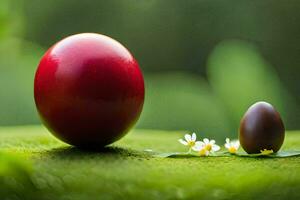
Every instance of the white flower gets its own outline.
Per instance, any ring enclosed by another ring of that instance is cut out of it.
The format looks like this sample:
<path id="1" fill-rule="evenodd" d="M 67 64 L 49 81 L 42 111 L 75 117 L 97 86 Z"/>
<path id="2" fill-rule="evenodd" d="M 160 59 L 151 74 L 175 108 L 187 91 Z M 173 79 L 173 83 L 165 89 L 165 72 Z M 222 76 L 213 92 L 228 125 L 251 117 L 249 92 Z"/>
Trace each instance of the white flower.
<path id="1" fill-rule="evenodd" d="M 185 134 L 185 140 L 181 139 L 177 140 L 182 144 L 189 147 L 190 149 L 195 146 L 196 140 L 196 134 L 194 133 L 191 134 L 193 135 Z"/>
<path id="2" fill-rule="evenodd" d="M 239 141 L 238 140 L 230 141 L 230 139 L 228 138 L 226 138 L 226 142 L 224 146 L 225 146 L 225 148 L 230 152 L 228 153 L 234 154 L 236 153 L 240 145 Z"/>
<path id="3" fill-rule="evenodd" d="M 204 143 L 199 141 L 197 141 L 195 146 L 193 148 L 194 151 L 198 152 L 200 156 L 208 156 L 210 152 L 206 149 Z"/>
<path id="4" fill-rule="evenodd" d="M 210 140 L 206 138 L 202 140 L 204 141 L 202 142 L 203 141 L 198 141 L 196 142 L 194 147 L 192 149 L 195 151 L 199 152 L 200 156 L 208 156 L 210 152 L 211 153 L 215 152 L 221 149 L 220 148 L 219 146 L 215 144 L 215 140 Z"/>
<path id="5" fill-rule="evenodd" d="M 269 155 L 273 153 L 274 153 L 272 149 L 271 150 L 263 149 L 265 150 L 260 150 L 261 154 L 264 155 Z"/>

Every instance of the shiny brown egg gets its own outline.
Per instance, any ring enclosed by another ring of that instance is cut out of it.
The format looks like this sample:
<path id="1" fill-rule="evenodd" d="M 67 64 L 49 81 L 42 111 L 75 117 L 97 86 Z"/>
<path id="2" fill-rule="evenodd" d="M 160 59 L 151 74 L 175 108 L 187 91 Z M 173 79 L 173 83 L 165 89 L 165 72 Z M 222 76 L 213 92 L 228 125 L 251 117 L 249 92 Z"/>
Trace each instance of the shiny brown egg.
<path id="1" fill-rule="evenodd" d="M 250 107 L 244 115 L 240 123 L 239 136 L 240 143 L 244 150 L 249 154 L 258 153 L 262 150 L 266 149 L 268 150 L 272 150 L 276 152 L 280 149 L 283 143 L 285 134 L 285 130 L 283 122 L 279 113 L 275 109 L 272 105 L 266 102 L 257 102 Z"/>

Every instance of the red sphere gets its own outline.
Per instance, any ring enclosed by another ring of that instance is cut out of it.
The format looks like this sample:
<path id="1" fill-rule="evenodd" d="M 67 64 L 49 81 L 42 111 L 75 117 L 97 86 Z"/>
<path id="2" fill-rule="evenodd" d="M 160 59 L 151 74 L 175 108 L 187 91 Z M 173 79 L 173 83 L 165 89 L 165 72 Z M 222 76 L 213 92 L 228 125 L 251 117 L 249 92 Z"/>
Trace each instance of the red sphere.
<path id="1" fill-rule="evenodd" d="M 60 41 L 50 48 L 42 58 L 39 65 L 35 76 L 34 89 L 34 94 L 36 106 L 44 125 L 58 138 L 69 144 L 82 147 L 102 147 L 111 143 L 119 139 L 126 134 L 139 118 L 144 102 L 144 82 L 142 73 L 137 62 L 127 49 L 118 42 L 111 38 L 103 35 L 91 33 L 83 33 L 68 37 Z"/>

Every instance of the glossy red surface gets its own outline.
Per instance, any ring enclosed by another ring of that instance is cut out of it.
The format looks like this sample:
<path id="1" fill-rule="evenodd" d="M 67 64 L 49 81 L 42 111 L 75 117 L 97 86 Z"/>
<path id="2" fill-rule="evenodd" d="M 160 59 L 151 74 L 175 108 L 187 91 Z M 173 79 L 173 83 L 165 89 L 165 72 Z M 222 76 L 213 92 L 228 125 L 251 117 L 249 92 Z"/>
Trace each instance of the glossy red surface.
<path id="1" fill-rule="evenodd" d="M 68 37 L 60 41 L 50 48 L 42 58 L 39 65 L 35 76 L 34 89 L 34 95 L 37 109 L 44 124 L 55 136 L 72 145 L 84 147 L 101 147 L 109 144 L 121 138 L 137 121 L 142 110 L 144 99 L 144 82 L 142 73 L 137 62 L 127 49 L 115 40 L 103 35 L 91 33 L 83 33 Z"/>

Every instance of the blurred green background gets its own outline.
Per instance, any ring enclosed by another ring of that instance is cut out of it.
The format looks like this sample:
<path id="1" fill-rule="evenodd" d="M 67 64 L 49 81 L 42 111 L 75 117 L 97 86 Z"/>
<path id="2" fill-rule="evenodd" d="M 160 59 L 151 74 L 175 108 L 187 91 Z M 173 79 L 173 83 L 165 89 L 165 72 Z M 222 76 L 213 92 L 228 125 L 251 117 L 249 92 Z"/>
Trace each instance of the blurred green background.
<path id="1" fill-rule="evenodd" d="M 111 36 L 120 42 L 130 50 L 139 62 L 145 76 L 146 86 L 146 100 L 143 113 L 136 127 L 142 128 L 187 130 L 196 132 L 219 139 L 228 136 L 236 136 L 240 119 L 248 107 L 256 101 L 264 100 L 273 104 L 282 115 L 287 129 L 300 129 L 300 24 L 300 0 L 277 1 L 271 0 L 164 0 L 55 0 L 48 1 L 33 0 L 0 0 L 0 125 L 40 124 L 35 108 L 33 98 L 33 80 L 35 71 L 42 55 L 52 44 L 69 35 L 84 32 L 96 32 Z"/>

